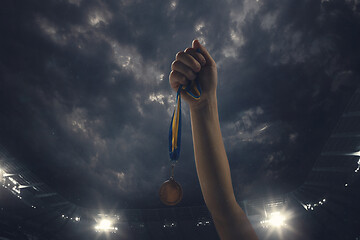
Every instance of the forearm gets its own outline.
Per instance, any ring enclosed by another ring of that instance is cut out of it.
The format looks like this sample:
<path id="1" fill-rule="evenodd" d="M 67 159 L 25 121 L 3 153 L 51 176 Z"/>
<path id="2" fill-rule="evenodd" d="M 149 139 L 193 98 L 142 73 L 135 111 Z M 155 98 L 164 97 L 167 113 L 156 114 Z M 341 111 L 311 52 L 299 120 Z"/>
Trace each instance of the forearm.
<path id="1" fill-rule="evenodd" d="M 216 94 L 204 104 L 195 108 L 190 108 L 193 139 L 196 168 L 201 188 L 205 202 L 210 212 L 225 213 L 233 208 L 236 203 L 231 178 L 230 169 L 223 142 L 220 128 L 217 105 Z"/>

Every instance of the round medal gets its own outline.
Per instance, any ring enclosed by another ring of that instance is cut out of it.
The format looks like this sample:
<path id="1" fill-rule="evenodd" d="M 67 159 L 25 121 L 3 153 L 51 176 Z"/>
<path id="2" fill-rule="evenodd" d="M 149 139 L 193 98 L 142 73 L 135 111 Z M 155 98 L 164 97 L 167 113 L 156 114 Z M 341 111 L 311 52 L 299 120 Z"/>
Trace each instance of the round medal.
<path id="1" fill-rule="evenodd" d="M 173 206 L 177 204 L 181 201 L 183 194 L 181 186 L 175 181 L 173 177 L 170 177 L 170 179 L 164 182 L 161 187 L 159 191 L 160 200 L 166 205 Z"/>

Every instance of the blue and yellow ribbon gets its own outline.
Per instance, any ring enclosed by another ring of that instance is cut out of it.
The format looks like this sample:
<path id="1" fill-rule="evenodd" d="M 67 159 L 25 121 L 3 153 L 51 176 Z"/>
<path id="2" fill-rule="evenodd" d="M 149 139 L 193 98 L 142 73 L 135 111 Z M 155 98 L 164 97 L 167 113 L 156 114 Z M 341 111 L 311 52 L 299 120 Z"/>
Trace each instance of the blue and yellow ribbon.
<path id="1" fill-rule="evenodd" d="M 171 121 L 170 125 L 169 134 L 169 145 L 170 161 L 175 162 L 176 162 L 179 157 L 180 153 L 181 137 L 181 91 L 185 90 L 188 95 L 197 100 L 199 100 L 201 95 L 201 88 L 197 77 L 194 82 L 193 80 L 188 86 L 186 86 L 180 85 L 177 92 L 176 101 L 177 106 L 174 110 Z M 195 51 L 200 52 L 200 48 Z"/>

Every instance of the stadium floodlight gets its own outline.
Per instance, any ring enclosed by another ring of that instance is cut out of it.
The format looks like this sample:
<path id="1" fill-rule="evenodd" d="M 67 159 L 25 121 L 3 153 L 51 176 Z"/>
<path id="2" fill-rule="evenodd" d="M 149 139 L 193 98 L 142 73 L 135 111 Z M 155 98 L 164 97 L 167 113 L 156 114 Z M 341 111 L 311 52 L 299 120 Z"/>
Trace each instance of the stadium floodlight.
<path id="1" fill-rule="evenodd" d="M 271 226 L 276 227 L 280 227 L 284 225 L 285 225 L 285 221 L 286 219 L 284 215 L 283 215 L 279 212 L 274 212 L 270 214 L 270 217 L 269 222 Z"/>
<path id="2" fill-rule="evenodd" d="M 273 212 L 268 215 L 268 216 L 265 220 L 261 221 L 262 226 L 265 228 L 270 228 L 268 227 L 275 228 L 279 228 L 285 226 L 286 226 L 286 221 L 287 219 L 283 213 L 279 212 Z"/>
<path id="3" fill-rule="evenodd" d="M 119 229 L 118 228 L 114 226 L 114 222 L 110 219 L 104 218 L 100 220 L 99 225 L 98 223 L 95 227 L 95 230 L 98 232 L 115 232 Z"/>

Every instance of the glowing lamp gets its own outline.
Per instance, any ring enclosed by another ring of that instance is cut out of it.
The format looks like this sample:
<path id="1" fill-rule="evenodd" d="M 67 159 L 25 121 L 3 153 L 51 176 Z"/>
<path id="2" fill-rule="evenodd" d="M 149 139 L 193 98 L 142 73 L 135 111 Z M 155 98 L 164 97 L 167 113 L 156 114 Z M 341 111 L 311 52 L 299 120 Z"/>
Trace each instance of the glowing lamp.
<path id="1" fill-rule="evenodd" d="M 269 224 L 274 227 L 280 227 L 286 224 L 285 223 L 286 218 L 279 212 L 274 212 L 272 213 L 271 214 L 271 215 L 269 219 Z"/>
<path id="2" fill-rule="evenodd" d="M 111 220 L 107 219 L 102 219 L 99 223 L 99 224 L 95 226 L 95 230 L 101 232 L 113 232 L 117 231 L 117 227 L 115 227 L 113 226 L 113 222 Z"/>

